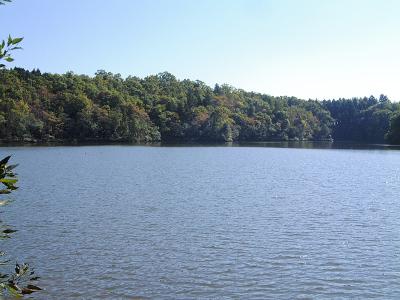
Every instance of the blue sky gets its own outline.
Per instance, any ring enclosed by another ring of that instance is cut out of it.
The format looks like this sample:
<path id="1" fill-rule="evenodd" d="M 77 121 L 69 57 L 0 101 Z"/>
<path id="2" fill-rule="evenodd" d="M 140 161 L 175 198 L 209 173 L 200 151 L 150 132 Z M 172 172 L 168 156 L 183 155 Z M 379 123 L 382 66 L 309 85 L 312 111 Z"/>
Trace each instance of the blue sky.
<path id="1" fill-rule="evenodd" d="M 211 85 L 218 83 L 227 83 L 236 87 L 276 95 L 291 95 L 303 98 L 319 99 L 387 94 L 392 100 L 400 100 L 400 1 L 393 0 L 187 0 L 14 0 L 11 4 L 0 7 L 1 37 L 10 33 L 15 36 L 24 36 L 23 50 L 15 54 L 15 65 L 30 69 L 37 68 L 43 71 L 61 73 L 68 71 L 93 75 L 96 70 L 101 69 L 124 75 L 136 75 L 142 77 L 167 70 L 180 78 L 199 79 Z"/>

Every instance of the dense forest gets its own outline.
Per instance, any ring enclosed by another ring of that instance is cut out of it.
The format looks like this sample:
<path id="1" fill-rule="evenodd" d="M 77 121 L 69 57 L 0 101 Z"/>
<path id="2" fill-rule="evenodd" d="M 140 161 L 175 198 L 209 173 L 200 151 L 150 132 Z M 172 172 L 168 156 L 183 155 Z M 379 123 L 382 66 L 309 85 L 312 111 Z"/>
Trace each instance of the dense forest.
<path id="1" fill-rule="evenodd" d="M 221 142 L 244 141 L 297 140 L 327 140 L 331 139 L 372 142 L 383 142 L 400 143 L 400 104 L 391 102 L 384 94 L 378 100 L 374 97 L 318 101 L 314 100 L 307 101 L 291 97 L 275 97 L 264 94 L 249 92 L 226 85 L 216 85 L 213 89 L 200 81 L 178 80 L 171 74 L 166 72 L 144 78 L 132 77 L 123 78 L 118 74 L 99 71 L 92 77 L 84 75 L 77 75 L 71 72 L 61 75 L 15 68 L 0 70 L 0 138 L 3 142 L 14 141 L 37 142 L 68 141 L 82 142 L 89 141 L 142 143 L 151 142 Z"/>

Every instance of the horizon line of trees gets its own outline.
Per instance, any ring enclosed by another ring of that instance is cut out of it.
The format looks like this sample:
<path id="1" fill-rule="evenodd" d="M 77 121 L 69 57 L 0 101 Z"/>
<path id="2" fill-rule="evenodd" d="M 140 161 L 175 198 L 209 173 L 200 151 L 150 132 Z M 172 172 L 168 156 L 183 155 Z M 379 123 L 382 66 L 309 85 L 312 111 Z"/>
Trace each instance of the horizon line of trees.
<path id="1" fill-rule="evenodd" d="M 249 92 L 226 85 L 216 85 L 213 89 L 201 81 L 179 80 L 168 71 L 143 78 L 132 76 L 123 79 L 120 74 L 115 74 L 99 70 L 93 77 L 71 73 L 61 74 L 42 73 L 38 70 L 29 71 L 21 68 L 0 70 L 0 138 L 3 142 L 18 141 L 32 142 L 71 141 L 90 141 L 144 143 L 153 142 L 211 142 L 297 140 L 326 140 L 330 139 L 354 141 L 400 143 L 400 104 L 391 102 L 386 96 L 345 99 L 319 101 L 315 100 L 302 100 L 295 97 L 276 97 L 259 93 Z"/>

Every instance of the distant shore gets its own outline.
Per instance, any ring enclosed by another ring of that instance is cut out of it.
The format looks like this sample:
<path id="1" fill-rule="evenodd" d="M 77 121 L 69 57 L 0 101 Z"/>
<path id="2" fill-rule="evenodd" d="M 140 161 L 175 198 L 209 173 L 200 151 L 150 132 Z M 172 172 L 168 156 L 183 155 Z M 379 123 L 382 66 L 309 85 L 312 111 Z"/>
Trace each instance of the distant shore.
<path id="1" fill-rule="evenodd" d="M 312 141 L 308 140 L 301 141 L 297 140 L 283 141 L 246 141 L 224 142 L 226 143 L 207 141 L 185 141 L 163 142 L 135 143 L 124 141 L 103 141 L 99 140 L 73 141 L 68 140 L 46 141 L 10 141 L 0 140 L 0 147 L 38 147 L 77 146 L 137 146 L 160 147 L 255 147 L 278 148 L 292 148 L 315 149 L 366 149 L 364 150 L 385 149 L 400 150 L 400 145 L 383 144 L 375 143 L 369 143 L 353 141 L 340 141 L 326 140 Z"/>

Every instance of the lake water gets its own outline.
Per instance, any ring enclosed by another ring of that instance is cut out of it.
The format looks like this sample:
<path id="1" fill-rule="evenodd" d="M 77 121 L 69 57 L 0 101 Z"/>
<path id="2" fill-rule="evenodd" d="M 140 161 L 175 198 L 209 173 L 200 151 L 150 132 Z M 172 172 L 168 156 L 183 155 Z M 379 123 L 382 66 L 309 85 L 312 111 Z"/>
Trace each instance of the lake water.
<path id="1" fill-rule="evenodd" d="M 15 203 L 3 209 L 2 219 L 20 230 L 10 239 L 2 242 L 2 249 L 7 251 L 11 258 L 32 263 L 41 277 L 40 286 L 46 290 L 33 296 L 38 299 L 400 299 L 400 151 L 377 149 L 370 150 L 277 148 L 273 147 L 155 147 L 133 146 L 84 146 L 80 147 L 18 147 L 0 148 L 0 155 L 14 154 L 12 161 L 19 163 L 20 188 L 14 195 Z"/>

